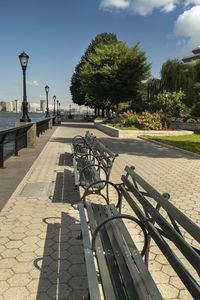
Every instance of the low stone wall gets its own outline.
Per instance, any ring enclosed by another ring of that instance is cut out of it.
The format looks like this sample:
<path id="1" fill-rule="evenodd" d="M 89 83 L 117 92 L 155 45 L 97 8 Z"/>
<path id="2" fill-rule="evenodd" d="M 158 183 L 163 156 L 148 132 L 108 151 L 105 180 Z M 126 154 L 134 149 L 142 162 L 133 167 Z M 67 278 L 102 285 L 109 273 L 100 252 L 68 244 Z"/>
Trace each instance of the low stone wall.
<path id="1" fill-rule="evenodd" d="M 124 130 L 116 129 L 116 128 L 105 125 L 99 122 L 94 121 L 94 127 L 109 135 L 113 137 L 124 138 L 135 138 L 138 136 L 144 135 L 159 136 L 173 136 L 180 135 L 193 134 L 193 131 L 181 130 L 162 131 L 158 130 Z"/>
<path id="2" fill-rule="evenodd" d="M 200 123 L 198 122 L 199 123 L 195 122 L 197 123 L 177 122 L 171 122 L 170 125 L 170 127 L 176 130 L 176 129 L 181 130 L 200 130 Z"/>

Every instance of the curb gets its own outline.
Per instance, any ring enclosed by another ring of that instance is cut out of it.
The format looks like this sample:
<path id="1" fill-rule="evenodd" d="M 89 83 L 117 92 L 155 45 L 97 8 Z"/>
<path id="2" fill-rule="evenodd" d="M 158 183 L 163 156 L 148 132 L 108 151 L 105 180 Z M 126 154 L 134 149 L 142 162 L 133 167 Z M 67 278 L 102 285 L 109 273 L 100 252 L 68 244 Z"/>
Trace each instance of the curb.
<path id="1" fill-rule="evenodd" d="M 139 138 L 146 141 L 163 146 L 167 148 L 177 150 L 181 152 L 197 158 L 200 159 L 200 155 L 196 153 L 186 150 L 170 145 L 163 143 L 153 140 L 143 137 L 139 136 L 137 137 Z"/>

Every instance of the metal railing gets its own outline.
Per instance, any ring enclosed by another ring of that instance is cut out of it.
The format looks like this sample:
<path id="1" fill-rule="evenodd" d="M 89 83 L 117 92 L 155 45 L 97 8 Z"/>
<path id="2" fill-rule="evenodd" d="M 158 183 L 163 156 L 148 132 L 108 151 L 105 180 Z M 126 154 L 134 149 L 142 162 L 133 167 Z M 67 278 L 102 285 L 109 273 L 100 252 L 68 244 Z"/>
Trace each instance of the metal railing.
<path id="1" fill-rule="evenodd" d="M 30 124 L 3 131 L 0 132 L 0 168 L 4 168 L 4 162 L 5 160 L 13 155 L 17 156 L 18 155 L 18 151 L 22 149 L 23 148 L 27 147 L 27 131 L 31 128 L 32 124 L 31 122 Z"/>
<path id="2" fill-rule="evenodd" d="M 38 137 L 46 131 L 49 127 L 49 120 L 52 118 L 44 118 L 46 119 L 36 122 L 36 131 L 37 137 Z"/>
<path id="3" fill-rule="evenodd" d="M 14 156 L 18 156 L 18 152 L 23 148 L 27 148 L 27 133 L 29 129 L 33 126 L 33 123 L 29 123 L 31 124 L 26 124 L 22 126 L 17 127 L 3 131 L 0 131 L 0 168 L 4 168 L 4 161 L 10 157 L 14 155 Z M 38 137 L 42 134 L 48 129 L 49 129 L 49 122 L 52 118 L 44 118 L 46 119 L 36 122 L 36 136 Z M 53 117 L 52 123 L 52 125 L 55 125 L 55 117 Z"/>

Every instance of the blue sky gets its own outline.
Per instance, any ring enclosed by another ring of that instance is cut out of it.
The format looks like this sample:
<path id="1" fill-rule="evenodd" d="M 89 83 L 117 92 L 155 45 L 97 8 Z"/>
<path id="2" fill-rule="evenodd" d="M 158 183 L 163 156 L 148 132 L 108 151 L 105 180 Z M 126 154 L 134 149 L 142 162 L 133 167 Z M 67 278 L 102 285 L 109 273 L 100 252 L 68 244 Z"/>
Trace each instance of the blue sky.
<path id="1" fill-rule="evenodd" d="M 192 49 L 200 45 L 200 0 L 55 0 L 33 0 L 0 0 L 0 101 L 11 101 L 17 99 L 22 99 L 22 72 L 18 57 L 21 52 L 25 51 L 30 56 L 27 71 L 27 94 L 28 102 L 39 103 L 39 99 L 45 99 L 44 85 L 50 85 L 49 102 L 53 103 L 54 93 L 60 101 L 62 107 L 68 107 L 72 103 L 69 89 L 71 77 L 77 64 L 91 41 L 98 34 L 104 32 L 116 33 L 118 39 L 132 46 L 140 41 L 140 49 L 145 51 L 148 61 L 152 63 L 151 73 L 153 77 L 159 77 L 160 68 L 167 59 L 180 58 L 191 54 Z"/>

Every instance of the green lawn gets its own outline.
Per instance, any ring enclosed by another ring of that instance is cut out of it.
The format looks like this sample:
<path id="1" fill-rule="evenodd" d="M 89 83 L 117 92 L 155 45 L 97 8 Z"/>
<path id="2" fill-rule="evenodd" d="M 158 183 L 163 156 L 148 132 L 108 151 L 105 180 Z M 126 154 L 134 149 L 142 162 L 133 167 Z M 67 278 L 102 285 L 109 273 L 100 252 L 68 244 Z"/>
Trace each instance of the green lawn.
<path id="1" fill-rule="evenodd" d="M 198 134 L 179 136 L 169 136 L 163 137 L 149 136 L 145 136 L 145 138 L 151 139 L 159 142 L 167 144 L 183 149 L 199 154 L 200 154 L 200 135 L 198 132 Z"/>

